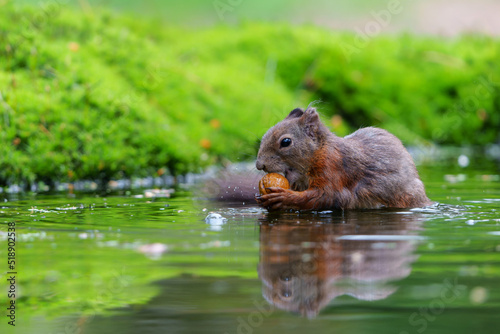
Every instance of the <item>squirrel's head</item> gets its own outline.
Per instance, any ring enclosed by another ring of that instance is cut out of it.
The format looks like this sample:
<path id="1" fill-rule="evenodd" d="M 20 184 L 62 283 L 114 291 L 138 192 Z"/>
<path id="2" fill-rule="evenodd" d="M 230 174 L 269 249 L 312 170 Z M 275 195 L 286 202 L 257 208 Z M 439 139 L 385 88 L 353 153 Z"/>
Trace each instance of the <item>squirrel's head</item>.
<path id="1" fill-rule="evenodd" d="M 263 136 L 257 158 L 256 166 L 258 170 L 263 170 L 268 173 L 281 173 L 287 178 L 294 190 L 304 190 L 309 186 L 307 175 L 311 166 L 315 153 L 326 141 L 330 132 L 321 122 L 318 114 L 315 108 L 309 108 L 305 111 L 300 108 L 296 108 L 283 120 L 268 130 L 266 134 Z"/>

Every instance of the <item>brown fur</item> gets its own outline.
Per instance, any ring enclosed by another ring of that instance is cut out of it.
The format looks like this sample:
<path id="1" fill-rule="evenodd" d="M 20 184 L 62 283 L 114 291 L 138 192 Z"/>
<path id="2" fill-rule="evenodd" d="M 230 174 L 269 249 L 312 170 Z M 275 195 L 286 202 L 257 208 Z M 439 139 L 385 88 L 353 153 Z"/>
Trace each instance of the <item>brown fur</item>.
<path id="1" fill-rule="evenodd" d="M 425 206 L 430 204 L 412 158 L 399 139 L 385 130 L 371 127 L 361 129 L 348 136 L 341 138 L 330 132 L 326 126 L 321 123 L 317 112 L 313 107 L 306 110 L 295 109 L 282 121 L 273 127 L 263 136 L 256 163 L 257 169 L 269 172 L 281 173 L 289 180 L 292 189 L 270 188 L 271 193 L 255 197 L 258 203 L 271 210 L 288 209 L 307 210 L 330 209 L 346 209 L 392 207 L 404 208 Z M 291 146 L 281 147 L 283 138 L 291 138 Z"/>

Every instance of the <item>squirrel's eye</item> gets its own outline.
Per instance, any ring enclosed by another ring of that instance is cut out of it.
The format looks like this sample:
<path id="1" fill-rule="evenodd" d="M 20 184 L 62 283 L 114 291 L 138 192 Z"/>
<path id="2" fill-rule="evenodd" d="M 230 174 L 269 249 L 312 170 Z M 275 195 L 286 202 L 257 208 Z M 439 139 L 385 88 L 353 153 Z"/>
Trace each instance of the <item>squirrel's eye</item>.
<path id="1" fill-rule="evenodd" d="M 280 144 L 281 147 L 288 147 L 292 142 L 293 141 L 289 138 L 286 138 L 282 139 L 282 140 Z"/>

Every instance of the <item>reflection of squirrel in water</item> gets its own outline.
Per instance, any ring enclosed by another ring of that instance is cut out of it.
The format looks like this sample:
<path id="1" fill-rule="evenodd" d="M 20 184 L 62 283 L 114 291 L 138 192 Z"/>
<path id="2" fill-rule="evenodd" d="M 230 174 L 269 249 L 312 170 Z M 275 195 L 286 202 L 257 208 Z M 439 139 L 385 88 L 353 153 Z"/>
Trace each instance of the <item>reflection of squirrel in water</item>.
<path id="1" fill-rule="evenodd" d="M 361 129 L 344 138 L 336 136 L 320 121 L 317 111 L 313 108 L 304 109 L 296 108 L 285 119 L 270 129 L 262 139 L 256 164 L 257 169 L 267 172 L 283 173 L 291 185 L 292 191 L 276 187 L 270 188 L 271 193 L 255 197 L 258 203 L 269 209 L 327 209 L 340 208 L 344 209 L 390 207 L 404 208 L 425 206 L 430 204 L 412 158 L 399 139 L 385 130 L 371 127 Z"/>
<path id="2" fill-rule="evenodd" d="M 268 302 L 281 309 L 302 314 L 308 317 L 313 317 L 333 299 L 341 295 L 350 295 L 361 300 L 383 300 L 396 291 L 396 287 L 389 285 L 391 281 L 399 280 L 409 275 L 411 269 L 410 265 L 415 259 L 414 251 L 416 246 L 415 235 L 420 226 L 420 219 L 411 214 L 392 213 L 385 211 L 346 211 L 344 215 L 332 214 L 327 218 L 314 216 L 322 224 L 312 224 L 307 220 L 297 225 L 297 217 L 282 215 L 276 218 L 267 215 L 260 227 L 260 262 L 258 267 L 259 277 L 262 281 L 263 295 Z"/>

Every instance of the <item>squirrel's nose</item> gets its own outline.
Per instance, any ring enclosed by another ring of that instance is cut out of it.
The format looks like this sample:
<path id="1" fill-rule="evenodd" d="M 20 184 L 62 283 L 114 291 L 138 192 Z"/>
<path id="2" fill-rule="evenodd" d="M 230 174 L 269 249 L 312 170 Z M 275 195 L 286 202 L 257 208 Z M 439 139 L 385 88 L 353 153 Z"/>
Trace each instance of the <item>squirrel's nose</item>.
<path id="1" fill-rule="evenodd" d="M 261 161 L 257 160 L 256 163 L 256 167 L 258 170 L 262 170 L 266 167 L 265 166 Z"/>

